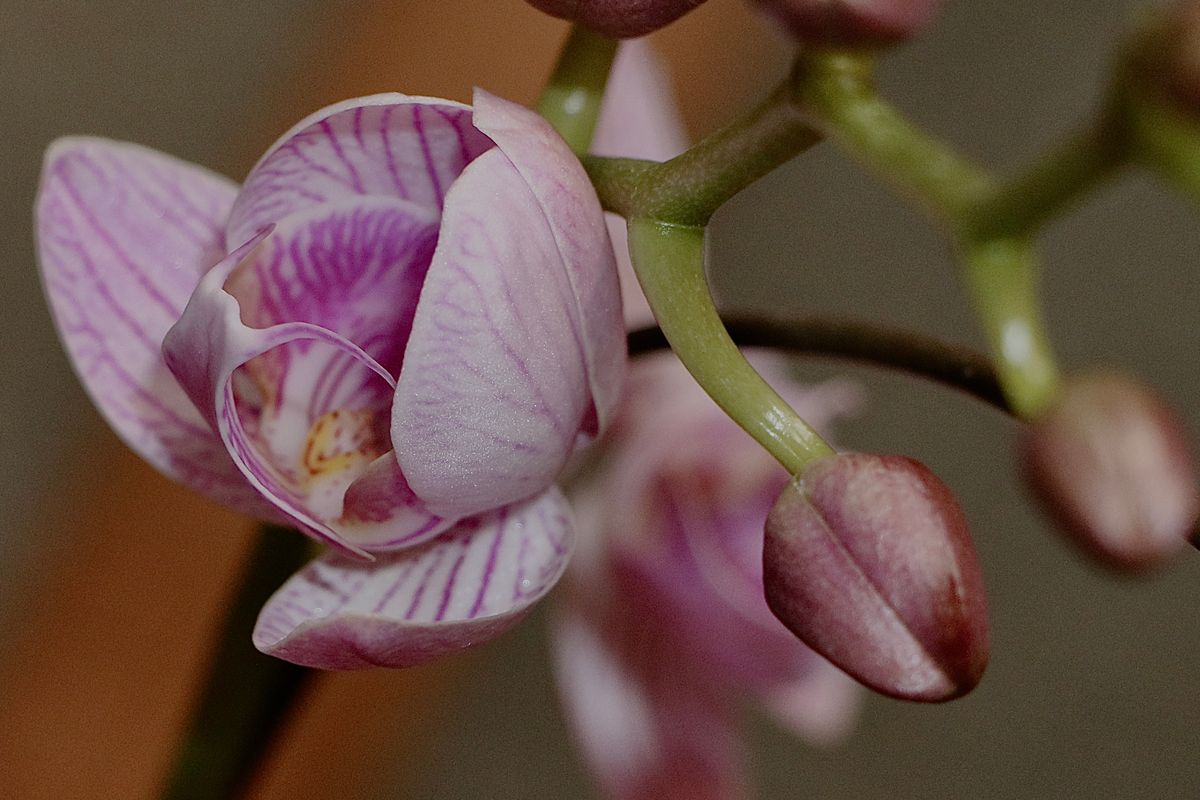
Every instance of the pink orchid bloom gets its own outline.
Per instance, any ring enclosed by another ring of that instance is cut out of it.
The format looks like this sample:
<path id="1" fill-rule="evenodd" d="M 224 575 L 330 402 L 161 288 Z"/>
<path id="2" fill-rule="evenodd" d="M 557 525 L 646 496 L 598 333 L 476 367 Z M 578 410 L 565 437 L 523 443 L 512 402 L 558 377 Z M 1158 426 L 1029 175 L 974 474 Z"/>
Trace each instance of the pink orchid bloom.
<path id="1" fill-rule="evenodd" d="M 735 700 L 747 694 L 798 735 L 819 744 L 832 743 L 848 731 L 861 693 L 854 681 L 803 644 L 772 614 L 763 595 L 763 522 L 789 475 L 704 395 L 676 361 L 657 359 L 638 363 L 631 372 L 627 400 L 607 438 L 605 469 L 595 482 L 573 499 L 581 532 L 580 547 L 569 572 L 571 587 L 566 610 L 557 618 L 554 644 L 563 703 L 584 755 L 607 795 L 618 800 L 665 798 L 726 800 L 742 797 Z M 794 405 L 810 421 L 820 426 L 857 403 L 855 386 L 833 381 L 793 394 Z M 766 370 L 779 378 L 783 370 Z"/>
<path id="2" fill-rule="evenodd" d="M 726 800 L 742 795 L 734 705 L 739 695 L 752 694 L 783 723 L 814 742 L 832 742 L 851 724 L 860 694 L 854 682 L 799 641 L 772 614 L 764 599 L 762 577 L 763 522 L 788 475 L 701 392 L 677 361 L 661 358 L 634 363 L 621 409 L 608 436 L 602 470 L 574 498 L 583 535 L 572 569 L 572 590 L 555 620 L 553 643 L 561 695 L 581 750 L 609 796 L 623 800 Z M 665 72 L 645 42 L 623 42 L 614 64 L 594 146 L 597 153 L 664 160 L 682 151 L 685 141 Z M 855 389 L 834 381 L 793 397 L 802 413 L 819 425 L 857 403 Z M 653 319 L 627 259 L 619 257 L 627 326 L 642 326 Z M 624 253 L 624 223 L 610 216 L 610 230 L 619 255 Z"/>
<path id="3" fill-rule="evenodd" d="M 545 121 L 523 108 L 480 91 L 473 108 L 450 101 L 390 94 L 355 99 L 318 111 L 280 138 L 238 186 L 197 167 L 137 146 L 92 138 L 61 139 L 49 151 L 35 215 L 43 281 L 65 346 L 86 388 L 119 435 L 158 470 L 237 510 L 293 525 L 333 547 L 283 586 L 263 609 L 253 639 L 262 651 L 323 669 L 410 665 L 489 639 L 513 624 L 557 582 L 574 546 L 569 511 L 554 482 L 572 453 L 599 433 L 614 412 L 625 368 L 619 285 L 599 203 L 578 161 Z"/>

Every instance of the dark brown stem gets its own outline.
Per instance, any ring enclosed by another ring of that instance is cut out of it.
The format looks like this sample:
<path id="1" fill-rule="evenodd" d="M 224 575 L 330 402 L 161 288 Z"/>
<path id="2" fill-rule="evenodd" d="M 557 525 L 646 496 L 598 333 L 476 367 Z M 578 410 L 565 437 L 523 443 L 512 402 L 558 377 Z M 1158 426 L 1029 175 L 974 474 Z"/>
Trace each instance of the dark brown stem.
<path id="1" fill-rule="evenodd" d="M 901 370 L 964 391 L 1008 414 L 1013 412 L 1000 388 L 995 370 L 990 360 L 981 353 L 907 331 L 851 321 L 821 318 L 781 321 L 758 317 L 727 317 L 723 320 L 733 340 L 740 346 L 770 348 L 808 355 L 846 359 Z M 648 327 L 629 332 L 628 340 L 629 350 L 632 357 L 669 348 L 660 328 Z"/>

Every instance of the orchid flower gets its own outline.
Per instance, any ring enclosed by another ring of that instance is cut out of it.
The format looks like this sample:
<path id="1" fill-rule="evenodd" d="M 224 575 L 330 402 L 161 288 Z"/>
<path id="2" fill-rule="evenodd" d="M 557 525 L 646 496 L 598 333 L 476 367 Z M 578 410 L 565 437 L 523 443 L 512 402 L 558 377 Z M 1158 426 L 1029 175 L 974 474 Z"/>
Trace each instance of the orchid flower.
<path id="1" fill-rule="evenodd" d="M 615 799 L 680 798 L 723 800 L 742 796 L 734 700 L 747 694 L 798 735 L 820 744 L 835 742 L 850 727 L 860 694 L 853 680 L 802 643 L 770 612 L 763 591 L 763 522 L 789 476 L 697 388 L 677 362 L 656 358 L 631 369 L 627 400 L 607 438 L 606 466 L 598 479 L 573 498 L 581 531 L 580 548 L 569 571 L 571 586 L 566 609 L 557 617 L 554 644 L 563 703 L 584 755 L 606 792 Z M 858 397 L 854 385 L 835 380 L 792 394 L 796 407 L 819 425 L 852 408 Z M 761 363 L 774 376 L 783 371 Z"/>
<path id="2" fill-rule="evenodd" d="M 853 681 L 799 641 L 772 614 L 764 600 L 761 558 L 764 520 L 788 475 L 710 401 L 675 361 L 659 358 L 632 364 L 626 394 L 605 443 L 601 468 L 573 497 L 583 535 L 571 572 L 571 591 L 554 619 L 553 642 L 559 686 L 567 715 L 583 753 L 608 795 L 619 800 L 655 799 L 724 800 L 742 795 L 733 702 L 741 695 L 752 694 L 783 723 L 812 741 L 832 742 L 851 724 L 859 693 Z M 663 160 L 682 151 L 685 139 L 665 73 L 645 41 L 623 42 L 613 67 L 593 149 L 600 153 Z M 820 425 L 858 402 L 855 387 L 836 381 L 795 394 L 796 405 Z M 645 325 L 652 317 L 623 251 L 624 225 L 610 216 L 610 229 L 618 251 L 627 326 Z M 779 378 L 784 374 L 775 362 L 764 365 Z"/>
<path id="3" fill-rule="evenodd" d="M 307 117 L 270 148 L 239 187 L 205 170 L 138 146 L 93 138 L 62 139 L 49 150 L 35 216 L 43 281 L 62 339 L 84 385 L 117 433 L 159 471 L 239 511 L 295 526 L 332 548 L 287 582 L 265 606 L 253 637 L 260 650 L 298 663 L 325 668 L 411 665 L 489 638 L 510 626 L 557 582 L 574 546 L 569 510 L 554 481 L 574 451 L 597 436 L 612 415 L 625 369 L 619 288 L 600 206 L 580 164 L 546 122 L 518 106 L 478 90 L 473 107 L 445 100 L 384 94 L 342 102 Z"/>

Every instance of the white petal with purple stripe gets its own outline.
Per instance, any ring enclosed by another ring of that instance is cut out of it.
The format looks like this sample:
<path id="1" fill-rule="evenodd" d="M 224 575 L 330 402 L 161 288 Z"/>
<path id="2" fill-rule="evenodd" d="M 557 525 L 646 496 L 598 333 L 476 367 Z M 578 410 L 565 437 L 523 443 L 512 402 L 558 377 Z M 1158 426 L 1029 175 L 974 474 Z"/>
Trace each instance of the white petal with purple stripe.
<path id="1" fill-rule="evenodd" d="M 335 553 L 316 560 L 282 587 L 264 607 L 253 635 L 256 646 L 264 652 L 300 664 L 327 669 L 356 669 L 374 666 L 402 667 L 421 663 L 494 638 L 515 623 L 556 584 L 567 563 L 572 546 L 570 512 L 565 500 L 555 488 L 532 500 L 464 521 L 432 542 L 366 564 Z"/>
<path id="2" fill-rule="evenodd" d="M 354 99 L 320 110 L 294 126 L 266 153 L 248 175 L 232 211 L 227 230 L 227 246 L 239 245 L 262 227 L 308 207 L 358 196 L 381 196 L 408 200 L 435 210 L 441 207 L 445 194 L 467 163 L 494 145 L 471 125 L 471 108 L 455 102 L 433 98 L 413 97 L 391 93 Z"/>
<path id="3" fill-rule="evenodd" d="M 572 292 L 553 233 L 522 177 L 500 150 L 491 150 L 468 166 L 448 194 L 440 237 L 417 310 L 392 412 L 392 440 L 403 470 L 416 494 L 438 513 L 466 516 L 532 496 L 554 482 L 565 464 L 592 406 L 581 348 L 583 333 L 573 312 Z"/>
<path id="4" fill-rule="evenodd" d="M 165 333 L 178 319 L 203 273 L 223 257 L 222 226 L 237 192 L 234 184 L 205 170 L 139 146 L 92 138 L 73 138 L 56 141 L 47 154 L 36 210 L 36 234 L 43 282 L 63 343 L 85 387 L 117 433 L 138 453 L 161 472 L 237 510 L 263 517 L 274 513 L 241 476 L 219 440 L 187 398 L 162 360 L 161 345 Z"/>

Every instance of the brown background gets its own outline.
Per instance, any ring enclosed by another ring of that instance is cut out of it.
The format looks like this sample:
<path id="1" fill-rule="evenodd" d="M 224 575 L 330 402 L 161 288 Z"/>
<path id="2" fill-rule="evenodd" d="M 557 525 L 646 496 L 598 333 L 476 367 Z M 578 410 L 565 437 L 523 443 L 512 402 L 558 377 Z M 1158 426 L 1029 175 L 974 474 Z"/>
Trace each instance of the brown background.
<path id="1" fill-rule="evenodd" d="M 151 798 L 228 583 L 248 539 L 245 524 L 170 486 L 127 455 L 89 407 L 55 341 L 34 272 L 28 220 L 43 147 L 58 134 L 84 132 L 136 140 L 237 176 L 293 120 L 333 99 L 385 89 L 467 98 L 472 82 L 522 101 L 532 100 L 563 28 L 514 0 L 167 2 L 148 0 L 0 0 L 0 266 L 4 289 L 0 333 L 0 796 L 20 798 Z M 815 753 L 749 712 L 756 777 L 763 798 L 1194 798 L 1200 795 L 1200 700 L 1194 688 L 1200 645 L 1200 556 L 1151 581 L 1116 580 L 1077 561 L 1028 507 L 1010 470 L 1014 426 L 964 398 L 891 376 L 859 371 L 872 393 L 872 413 L 841 437 L 851 447 L 909 453 L 926 461 L 958 491 L 974 525 L 991 595 L 995 646 L 990 674 L 975 695 L 946 707 L 916 707 L 872 698 L 857 731 L 841 749 Z M 588 795 L 556 713 L 538 617 L 501 642 L 449 664 L 407 672 L 335 676 L 325 682 L 276 760 L 259 796 L 299 798 L 558 798 Z M 726 307 L 855 312 L 979 344 L 940 236 L 825 145 L 749 191 L 720 215 L 714 235 L 713 268 Z M 1062 133 L 1095 101 L 1115 40 L 1141 5 L 1117 0 L 957 0 L 925 38 L 887 58 L 880 75 L 889 95 L 919 121 L 989 166 L 1016 165 Z M 1047 297 L 1052 331 L 1065 364 L 1115 363 L 1142 373 L 1180 406 L 1193 432 L 1200 431 L 1196 256 L 1200 251 L 1200 211 L 1145 175 L 1130 174 L 1052 227 L 1045 239 Z M 693 132 L 703 132 L 754 100 L 785 69 L 787 48 L 749 17 L 737 0 L 714 0 L 658 40 L 669 50 Z M 816 378 L 834 370 L 816 363 L 805 368 Z"/>

